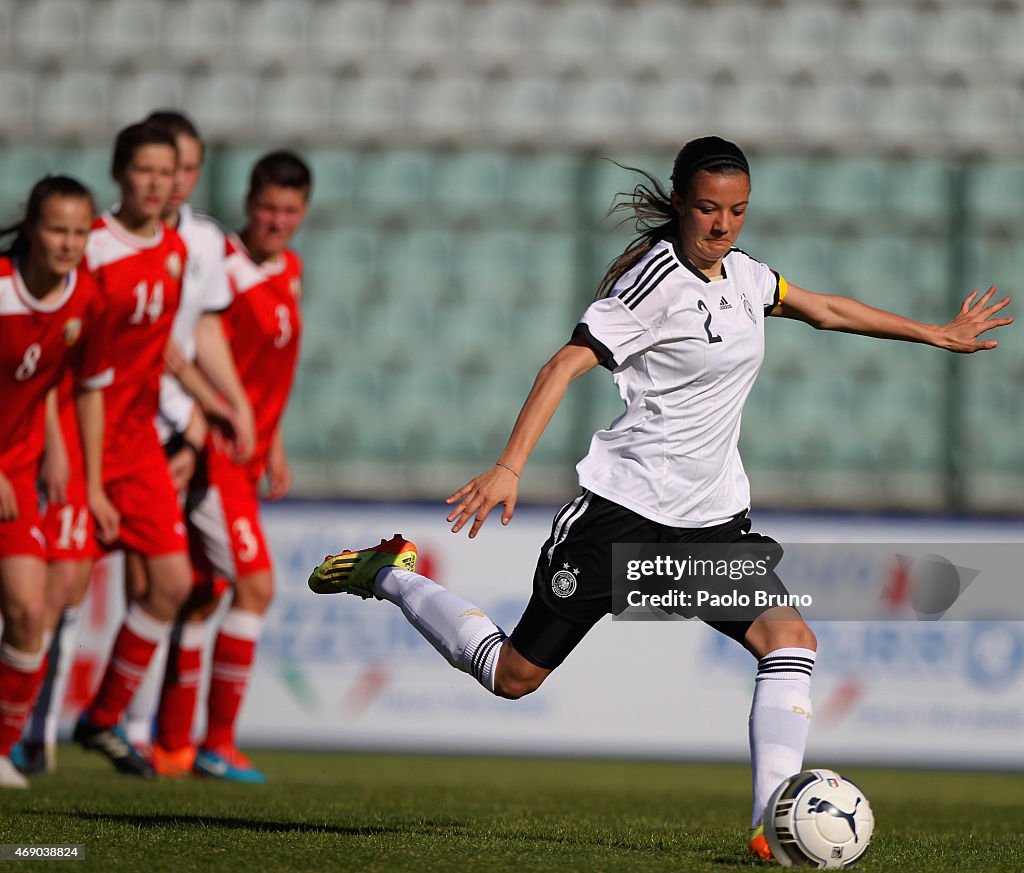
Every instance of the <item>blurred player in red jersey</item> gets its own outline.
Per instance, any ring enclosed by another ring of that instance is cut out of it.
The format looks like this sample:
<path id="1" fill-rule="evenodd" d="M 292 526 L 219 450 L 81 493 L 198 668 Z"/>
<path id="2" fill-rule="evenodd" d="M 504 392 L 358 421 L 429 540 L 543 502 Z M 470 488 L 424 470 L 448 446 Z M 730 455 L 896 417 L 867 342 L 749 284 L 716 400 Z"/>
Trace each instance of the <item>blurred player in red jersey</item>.
<path id="1" fill-rule="evenodd" d="M 44 450 L 46 397 L 68 371 L 73 374 L 75 405 L 82 424 L 87 512 L 81 526 L 89 528 L 88 511 L 94 512 L 100 537 L 110 542 L 118 535 L 118 514 L 102 490 L 102 450 L 104 438 L 104 403 L 101 389 L 111 382 L 112 372 L 106 362 L 98 292 L 91 276 L 79 269 L 95 212 L 90 192 L 74 179 L 56 176 L 44 178 L 32 188 L 23 221 L 3 233 L 18 233 L 11 247 L 0 257 L 0 397 L 0 509 L 0 609 L 4 622 L 0 643 L 0 786 L 25 788 L 28 782 L 15 770 L 8 756 L 21 731 L 44 672 L 44 613 L 46 574 L 46 542 L 41 528 L 36 483 Z"/>
<path id="2" fill-rule="evenodd" d="M 188 202 L 199 180 L 205 148 L 196 126 L 181 112 L 166 110 L 152 113 L 145 122 L 161 127 L 174 137 L 179 152 L 172 194 L 162 220 L 177 230 L 188 247 L 188 264 L 183 283 L 181 302 L 172 327 L 172 341 L 177 349 L 168 355 L 168 370 L 160 380 L 160 411 L 155 423 L 178 492 L 186 490 L 208 434 L 207 414 L 228 427 L 227 437 L 236 460 L 248 461 L 253 451 L 254 425 L 252 408 L 233 361 L 220 318 L 233 302 L 225 268 L 225 235 L 215 220 L 192 209 Z M 164 674 L 164 659 L 158 655 L 127 709 L 125 726 L 129 741 L 139 749 L 151 747 L 153 718 Z M 126 594 L 129 602 L 144 590 L 144 575 L 138 554 L 126 563 Z M 188 627 L 200 646 L 205 638 L 202 624 Z M 172 372 L 181 376 L 202 402 L 198 405 Z M 199 681 L 198 674 L 181 681 Z"/>
<path id="3" fill-rule="evenodd" d="M 186 507 L 195 573 L 200 582 L 187 609 L 182 633 L 176 636 L 168 661 L 178 669 L 169 671 L 162 694 L 153 753 L 153 763 L 164 775 L 196 774 L 241 782 L 264 782 L 264 777 L 235 746 L 234 727 L 251 671 L 263 618 L 273 596 L 271 563 L 259 516 L 259 481 L 267 475 L 269 499 L 284 497 L 292 484 L 280 428 L 297 361 L 300 332 L 301 261 L 287 246 L 305 217 L 312 177 L 306 163 L 292 152 L 280 151 L 263 156 L 254 166 L 246 201 L 247 224 L 238 236 L 228 237 L 227 271 L 235 301 L 223 317 L 234 360 L 256 416 L 256 449 L 250 462 L 243 464 L 232 459 L 214 433 L 190 490 Z M 199 674 L 201 650 L 188 630 L 211 614 L 218 603 L 211 584 L 219 576 L 234 583 L 234 598 L 217 634 L 212 659 L 206 738 L 196 751 L 192 746 L 191 732 L 198 684 L 185 678 Z"/>
<path id="4" fill-rule="evenodd" d="M 168 637 L 172 621 L 192 589 L 182 513 L 154 424 L 159 406 L 159 385 L 165 351 L 179 304 L 187 251 L 180 235 L 161 220 L 173 187 L 178 155 L 175 138 L 156 125 L 138 123 L 121 130 L 115 142 L 111 174 L 121 190 L 120 205 L 96 219 L 86 250 L 86 264 L 98 283 L 105 306 L 105 347 L 119 373 L 104 399 L 108 423 L 103 456 L 105 490 L 121 515 L 118 540 L 103 547 L 141 555 L 146 578 L 145 591 L 129 606 L 98 691 L 76 725 L 73 738 L 85 748 L 102 752 L 119 771 L 147 778 L 156 776 L 148 761 L 130 745 L 118 723 L 160 643 Z"/>

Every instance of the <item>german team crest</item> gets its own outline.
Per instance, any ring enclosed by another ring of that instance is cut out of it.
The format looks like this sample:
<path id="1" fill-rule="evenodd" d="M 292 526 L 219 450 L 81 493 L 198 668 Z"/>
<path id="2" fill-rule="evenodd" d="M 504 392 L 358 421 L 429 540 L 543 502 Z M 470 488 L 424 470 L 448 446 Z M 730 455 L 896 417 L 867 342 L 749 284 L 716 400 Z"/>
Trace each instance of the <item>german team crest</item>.
<path id="1" fill-rule="evenodd" d="M 80 318 L 75 317 L 67 320 L 64 325 L 63 333 L 65 344 L 69 347 L 73 346 L 80 337 L 82 328 L 82 322 Z"/>
<path id="2" fill-rule="evenodd" d="M 566 598 L 571 596 L 575 591 L 577 587 L 577 579 L 578 569 L 571 570 L 569 564 L 565 563 L 562 570 L 557 571 L 552 578 L 551 585 L 553 593 L 560 598 Z"/>
<path id="3" fill-rule="evenodd" d="M 165 268 L 167 272 L 172 278 L 177 279 L 181 277 L 183 264 L 180 256 L 177 252 L 173 252 L 168 255 L 165 264 Z"/>
<path id="4" fill-rule="evenodd" d="M 754 309 L 752 305 L 745 295 L 742 300 L 744 310 L 752 322 L 756 325 L 757 321 Z"/>

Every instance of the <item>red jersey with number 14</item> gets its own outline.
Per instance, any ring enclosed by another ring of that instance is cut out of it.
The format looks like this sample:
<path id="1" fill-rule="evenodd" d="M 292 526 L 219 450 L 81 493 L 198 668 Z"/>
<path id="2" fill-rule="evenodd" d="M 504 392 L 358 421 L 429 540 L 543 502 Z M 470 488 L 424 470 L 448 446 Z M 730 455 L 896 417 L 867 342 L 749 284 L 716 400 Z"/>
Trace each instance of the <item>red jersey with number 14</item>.
<path id="1" fill-rule="evenodd" d="M 46 394 L 67 374 L 85 388 L 100 388 L 110 384 L 112 374 L 101 338 L 101 316 L 96 286 L 89 275 L 78 269 L 68 275 L 64 292 L 54 301 L 44 304 L 29 293 L 10 258 L 0 256 L 0 398 L 0 472 L 12 479 L 27 476 L 34 482 L 43 452 L 45 432 L 44 418 Z"/>
<path id="2" fill-rule="evenodd" d="M 230 235 L 226 247 L 226 268 L 234 302 L 221 318 L 239 375 L 254 411 L 256 430 L 256 448 L 247 468 L 251 478 L 258 479 L 265 470 L 270 446 L 288 400 L 296 367 L 301 329 L 300 310 L 302 264 L 298 254 L 286 249 L 274 263 L 256 264 L 237 235 Z"/>
<path id="3" fill-rule="evenodd" d="M 86 263 L 98 283 L 105 310 L 107 353 L 118 373 L 114 383 L 105 393 L 106 422 L 104 456 L 104 479 L 108 480 L 131 474 L 136 469 L 149 463 L 151 456 L 143 448 L 158 442 L 153 421 L 158 411 L 160 377 L 164 369 L 163 356 L 180 299 L 187 248 L 177 232 L 161 223 L 153 237 L 141 238 L 129 232 L 107 212 L 95 221 L 86 249 Z"/>

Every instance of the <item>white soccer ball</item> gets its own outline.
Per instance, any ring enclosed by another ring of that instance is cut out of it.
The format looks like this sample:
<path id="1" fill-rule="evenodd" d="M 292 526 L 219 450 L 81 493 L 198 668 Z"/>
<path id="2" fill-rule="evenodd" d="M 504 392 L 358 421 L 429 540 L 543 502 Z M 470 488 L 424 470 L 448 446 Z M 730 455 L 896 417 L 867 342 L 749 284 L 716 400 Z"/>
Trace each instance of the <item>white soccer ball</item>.
<path id="1" fill-rule="evenodd" d="M 798 773 L 784 781 L 769 799 L 764 816 L 765 836 L 776 860 L 783 866 L 803 866 L 824 869 L 835 869 L 849 867 L 858 861 L 867 848 L 873 832 L 874 818 L 869 802 L 857 785 L 835 772 L 827 769 L 816 769 Z"/>

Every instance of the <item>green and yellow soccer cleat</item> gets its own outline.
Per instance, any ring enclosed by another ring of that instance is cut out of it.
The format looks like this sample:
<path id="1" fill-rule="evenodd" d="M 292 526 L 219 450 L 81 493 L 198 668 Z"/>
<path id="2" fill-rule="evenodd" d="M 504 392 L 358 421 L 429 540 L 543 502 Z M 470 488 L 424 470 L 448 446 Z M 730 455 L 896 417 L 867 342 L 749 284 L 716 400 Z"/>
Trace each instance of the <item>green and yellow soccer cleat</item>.
<path id="1" fill-rule="evenodd" d="M 415 544 L 403 538 L 402 534 L 396 534 L 389 541 L 382 540 L 379 545 L 355 551 L 346 550 L 335 556 L 327 556 L 309 577 L 308 584 L 311 590 L 319 594 L 350 593 L 365 599 L 376 596 L 375 578 L 380 570 L 389 567 L 397 567 L 411 572 L 415 570 L 418 552 Z"/>

